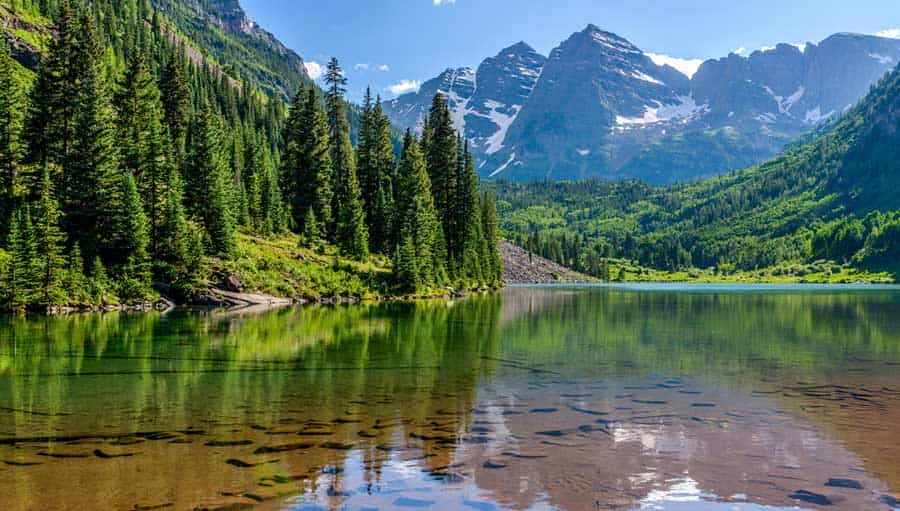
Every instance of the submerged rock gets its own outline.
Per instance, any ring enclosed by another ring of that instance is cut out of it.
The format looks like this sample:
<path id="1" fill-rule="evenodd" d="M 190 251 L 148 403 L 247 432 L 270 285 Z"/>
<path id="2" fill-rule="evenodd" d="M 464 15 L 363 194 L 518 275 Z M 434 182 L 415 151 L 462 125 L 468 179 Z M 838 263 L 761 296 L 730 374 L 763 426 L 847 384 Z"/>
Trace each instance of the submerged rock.
<path id="1" fill-rule="evenodd" d="M 833 478 L 828 480 L 825 484 L 825 486 L 830 487 L 853 489 L 860 490 L 864 489 L 864 485 L 860 482 L 855 480 L 849 479 L 837 478 Z"/>
<path id="2" fill-rule="evenodd" d="M 789 496 L 791 499 L 821 506 L 829 506 L 833 504 L 833 502 L 828 496 L 811 492 L 806 490 L 799 490 Z"/>

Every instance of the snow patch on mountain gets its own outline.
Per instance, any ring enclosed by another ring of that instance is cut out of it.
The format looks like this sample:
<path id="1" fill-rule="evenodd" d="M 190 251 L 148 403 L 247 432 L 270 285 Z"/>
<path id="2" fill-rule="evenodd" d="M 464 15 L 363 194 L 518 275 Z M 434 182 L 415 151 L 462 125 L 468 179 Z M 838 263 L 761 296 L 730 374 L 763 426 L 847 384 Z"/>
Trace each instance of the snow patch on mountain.
<path id="1" fill-rule="evenodd" d="M 643 72 L 639 71 L 632 71 L 631 76 L 640 80 L 659 85 L 666 85 L 663 82 L 650 76 Z"/>
<path id="2" fill-rule="evenodd" d="M 488 177 L 494 177 L 498 175 L 508 168 L 516 159 L 516 154 L 515 152 L 510 155 L 508 160 L 502 165 L 492 172 Z"/>
<path id="3" fill-rule="evenodd" d="M 877 61 L 882 64 L 892 64 L 894 60 L 893 57 L 878 54 L 870 53 L 869 56 Z"/>
<path id="4" fill-rule="evenodd" d="M 491 109 L 487 115 L 476 112 L 471 112 L 471 114 L 486 118 L 495 124 L 498 128 L 494 134 L 487 138 L 485 153 L 491 155 L 503 149 L 506 136 L 509 128 L 515 120 L 523 105 L 512 105 L 509 109 L 513 112 L 509 115 L 498 110 L 506 106 L 496 101 L 491 100 L 485 102 L 485 106 Z"/>
<path id="5" fill-rule="evenodd" d="M 642 51 L 629 42 L 613 34 L 601 30 L 595 27 L 591 27 L 591 36 L 595 42 L 603 46 L 605 46 L 617 52 L 621 52 L 635 54 L 642 54 Z"/>
<path id="6" fill-rule="evenodd" d="M 778 95 L 768 86 L 764 86 L 764 88 L 770 96 L 772 96 L 775 100 L 778 106 L 778 110 L 780 114 L 790 115 L 790 110 L 804 95 L 806 91 L 803 86 L 799 86 L 796 91 L 786 98 L 783 96 Z"/>
<path id="7" fill-rule="evenodd" d="M 627 117 L 616 115 L 616 123 L 618 127 L 623 127 L 647 125 L 670 121 L 677 121 L 686 122 L 705 112 L 709 109 L 708 105 L 698 105 L 692 96 L 678 96 L 679 103 L 675 104 L 663 104 L 654 100 L 655 106 L 645 106 L 644 116 L 640 117 Z"/>
<path id="8" fill-rule="evenodd" d="M 816 124 L 831 117 L 835 114 L 835 111 L 833 110 L 823 115 L 821 111 L 821 107 L 817 107 L 807 111 L 804 119 L 806 123 L 812 124 Z"/>

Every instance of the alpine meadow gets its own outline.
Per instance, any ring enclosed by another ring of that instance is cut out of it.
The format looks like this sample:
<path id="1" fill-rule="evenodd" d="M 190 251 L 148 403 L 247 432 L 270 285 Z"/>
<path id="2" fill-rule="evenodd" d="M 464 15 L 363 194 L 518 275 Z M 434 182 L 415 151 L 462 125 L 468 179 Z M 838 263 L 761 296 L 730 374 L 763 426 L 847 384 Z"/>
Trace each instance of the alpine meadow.
<path id="1" fill-rule="evenodd" d="M 606 0 L 0 0 L 0 511 L 375 511 L 379 510 L 572 511 L 900 511 L 900 27 L 900 4 L 893 0 L 859 2 L 695 0 L 624 2 Z"/>

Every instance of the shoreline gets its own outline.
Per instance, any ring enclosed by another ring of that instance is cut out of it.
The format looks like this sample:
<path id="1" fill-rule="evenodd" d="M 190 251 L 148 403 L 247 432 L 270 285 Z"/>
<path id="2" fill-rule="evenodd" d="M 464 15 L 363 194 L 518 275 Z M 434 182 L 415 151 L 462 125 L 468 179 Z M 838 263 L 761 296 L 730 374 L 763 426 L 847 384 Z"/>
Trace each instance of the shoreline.
<path id="1" fill-rule="evenodd" d="M 0 315 L 11 316 L 38 316 L 53 317 L 86 314 L 121 312 L 140 313 L 158 312 L 164 314 L 172 310 L 182 308 L 207 308 L 211 310 L 240 310 L 254 308 L 269 309 L 283 307 L 323 305 L 344 305 L 366 303 L 410 302 L 423 300 L 460 299 L 475 293 L 497 292 L 505 287 L 471 290 L 450 290 L 446 292 L 417 295 L 398 295 L 376 296 L 363 298 L 348 296 L 332 296 L 297 298 L 278 297 L 271 294 L 234 292 L 211 287 L 198 295 L 197 299 L 180 304 L 164 297 L 154 301 L 147 301 L 123 304 L 90 304 L 49 306 L 45 311 L 31 310 L 19 313 L 4 311 Z"/>

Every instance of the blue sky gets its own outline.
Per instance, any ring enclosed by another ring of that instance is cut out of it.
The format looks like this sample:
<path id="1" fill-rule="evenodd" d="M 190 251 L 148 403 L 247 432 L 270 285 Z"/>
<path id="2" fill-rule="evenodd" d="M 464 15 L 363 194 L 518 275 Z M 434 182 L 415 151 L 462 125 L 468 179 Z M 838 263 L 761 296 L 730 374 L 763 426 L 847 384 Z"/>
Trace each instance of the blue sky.
<path id="1" fill-rule="evenodd" d="M 314 66 L 336 55 L 348 73 L 350 99 L 358 101 L 367 84 L 386 98 L 396 92 L 434 76 L 447 67 L 476 66 L 485 58 L 522 39 L 545 55 L 571 34 L 592 23 L 629 39 L 645 51 L 688 59 L 721 57 L 742 47 L 748 52 L 781 42 L 796 43 L 817 42 L 831 34 L 843 31 L 873 34 L 894 29 L 890 34 L 900 38 L 900 1 L 896 0 L 644 0 L 240 0 L 250 16 Z"/>

